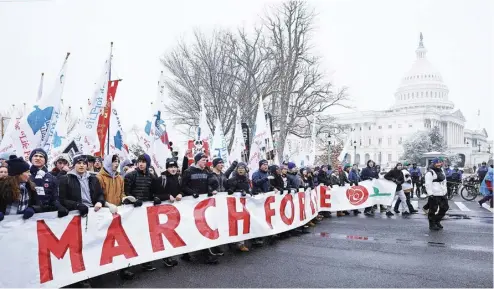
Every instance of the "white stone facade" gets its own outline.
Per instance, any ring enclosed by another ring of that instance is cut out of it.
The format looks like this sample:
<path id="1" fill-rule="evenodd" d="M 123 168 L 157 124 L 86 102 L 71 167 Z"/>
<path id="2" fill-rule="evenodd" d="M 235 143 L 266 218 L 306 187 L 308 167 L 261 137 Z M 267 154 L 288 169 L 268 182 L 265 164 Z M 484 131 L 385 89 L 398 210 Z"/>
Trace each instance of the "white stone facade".
<path id="1" fill-rule="evenodd" d="M 363 165 L 369 158 L 384 166 L 391 166 L 398 162 L 403 152 L 402 142 L 417 131 L 429 130 L 437 126 L 440 130 L 446 141 L 448 148 L 455 153 L 462 154 L 464 159 L 463 166 L 470 167 L 483 161 L 487 161 L 492 158 L 492 142 L 487 141 L 488 136 L 485 129 L 473 131 L 465 129 L 466 120 L 459 109 L 455 110 L 454 105 L 448 98 L 449 89 L 443 82 L 441 75 L 426 58 L 427 51 L 423 44 L 421 33 L 419 46 L 416 51 L 417 58 L 409 72 L 405 74 L 400 85 L 394 94 L 395 102 L 390 109 L 382 111 L 365 111 L 335 115 L 336 123 L 349 126 L 348 134 L 354 143 L 347 150 L 351 156 L 349 161 Z"/>

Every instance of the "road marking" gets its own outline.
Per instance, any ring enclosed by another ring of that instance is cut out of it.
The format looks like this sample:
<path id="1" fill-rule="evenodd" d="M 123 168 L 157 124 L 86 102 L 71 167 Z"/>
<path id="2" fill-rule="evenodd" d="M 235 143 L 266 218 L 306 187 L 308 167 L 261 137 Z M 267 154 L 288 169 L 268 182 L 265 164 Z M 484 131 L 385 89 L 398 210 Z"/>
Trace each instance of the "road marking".
<path id="1" fill-rule="evenodd" d="M 493 208 L 489 208 L 491 207 L 486 203 L 483 203 L 482 206 L 484 208 L 488 210 L 489 210 L 489 211 L 494 213 L 494 212 Z"/>
<path id="2" fill-rule="evenodd" d="M 462 211 L 471 211 L 470 209 L 465 206 L 462 202 L 454 202 L 458 208 Z"/>

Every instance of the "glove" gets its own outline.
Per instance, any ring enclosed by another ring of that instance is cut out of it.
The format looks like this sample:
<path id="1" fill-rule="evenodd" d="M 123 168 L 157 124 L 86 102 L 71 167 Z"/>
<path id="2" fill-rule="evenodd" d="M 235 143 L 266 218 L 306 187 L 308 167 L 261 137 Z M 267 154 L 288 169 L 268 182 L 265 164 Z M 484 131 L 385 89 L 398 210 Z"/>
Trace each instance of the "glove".
<path id="1" fill-rule="evenodd" d="M 247 195 L 246 191 L 245 190 L 241 192 L 241 196 L 244 197 Z"/>
<path id="2" fill-rule="evenodd" d="M 180 201 L 182 198 L 182 194 L 179 194 L 175 197 L 176 201 Z"/>
<path id="3" fill-rule="evenodd" d="M 237 161 L 233 161 L 232 164 L 233 167 L 235 167 L 239 164 L 238 163 Z"/>
<path id="4" fill-rule="evenodd" d="M 228 195 L 231 195 L 235 192 L 232 190 L 228 190 L 227 194 L 228 192 Z"/>
<path id="5" fill-rule="evenodd" d="M 23 219 L 27 219 L 31 218 L 34 214 L 35 213 L 33 208 L 30 207 L 26 208 L 23 212 Z"/>
<path id="6" fill-rule="evenodd" d="M 207 196 L 210 197 L 214 196 L 213 195 L 213 193 L 212 192 L 208 192 Z"/>
<path id="7" fill-rule="evenodd" d="M 143 203 L 142 200 L 137 200 L 133 203 L 134 207 L 141 207 Z"/>
<path id="8" fill-rule="evenodd" d="M 280 190 L 280 195 L 283 195 L 284 194 L 284 190 L 282 190 L 284 189 Z"/>
<path id="9" fill-rule="evenodd" d="M 118 211 L 118 207 L 115 205 L 108 202 L 107 203 L 106 201 L 105 206 L 109 208 L 109 209 L 112 214 L 116 214 Z"/>
<path id="10" fill-rule="evenodd" d="M 89 211 L 87 206 L 83 204 L 78 204 L 77 206 L 77 210 L 78 210 L 81 216 L 86 216 L 88 214 L 88 210 Z"/>
<path id="11" fill-rule="evenodd" d="M 200 196 L 196 193 L 195 192 L 192 196 L 194 197 L 192 198 L 197 198 Z"/>
<path id="12" fill-rule="evenodd" d="M 154 205 L 160 205 L 161 204 L 161 200 L 157 197 L 154 197 L 153 202 Z"/>
<path id="13" fill-rule="evenodd" d="M 100 210 L 102 206 L 103 206 L 101 202 L 97 202 L 94 207 L 94 211 L 96 212 Z"/>
<path id="14" fill-rule="evenodd" d="M 273 176 L 268 176 L 267 178 L 268 180 L 272 180 L 276 178 Z"/>
<path id="15" fill-rule="evenodd" d="M 1 222 L 4 218 L 4 213 L 0 212 L 0 220 Z"/>
<path id="16" fill-rule="evenodd" d="M 122 199 L 123 204 L 130 204 L 136 202 L 137 199 L 135 197 L 131 196 L 127 196 Z"/>
<path id="17" fill-rule="evenodd" d="M 58 218 L 61 218 L 67 216 L 69 212 L 65 207 L 61 206 L 58 209 Z"/>

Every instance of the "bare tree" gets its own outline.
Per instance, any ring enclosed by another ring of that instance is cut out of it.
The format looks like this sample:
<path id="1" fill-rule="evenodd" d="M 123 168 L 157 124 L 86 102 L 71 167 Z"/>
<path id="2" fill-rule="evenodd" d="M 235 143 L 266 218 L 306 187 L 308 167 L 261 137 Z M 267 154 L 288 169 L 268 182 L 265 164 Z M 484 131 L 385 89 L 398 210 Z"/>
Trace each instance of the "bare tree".
<path id="1" fill-rule="evenodd" d="M 291 134 L 304 138 L 310 136 L 310 126 L 309 117 L 315 114 L 320 115 L 331 107 L 342 105 L 347 98 L 345 89 L 335 93 L 333 86 L 319 69 L 320 59 L 312 54 L 310 41 L 313 28 L 314 12 L 309 9 L 306 2 L 298 1 L 289 1 L 272 10 L 265 18 L 265 26 L 269 31 L 269 50 L 273 57 L 277 73 L 275 94 L 272 100 L 280 104 L 272 106 L 275 123 L 278 128 L 278 143 L 285 144 L 287 136 Z M 277 147 L 279 156 L 283 151 L 283 145 Z"/>
<path id="2" fill-rule="evenodd" d="M 236 106 L 238 91 L 237 79 L 240 72 L 237 65 L 232 61 L 230 55 L 231 49 L 225 40 L 228 35 L 224 32 L 216 32 L 209 38 L 197 31 L 194 34 L 194 41 L 191 46 L 181 40 L 174 51 L 166 55 L 161 61 L 171 76 L 165 83 L 172 101 L 168 109 L 170 113 L 174 115 L 175 123 L 179 125 L 197 126 L 199 121 L 201 95 L 204 97 L 209 127 L 213 132 L 216 116 L 221 121 L 225 135 L 229 135 L 234 126 Z"/>

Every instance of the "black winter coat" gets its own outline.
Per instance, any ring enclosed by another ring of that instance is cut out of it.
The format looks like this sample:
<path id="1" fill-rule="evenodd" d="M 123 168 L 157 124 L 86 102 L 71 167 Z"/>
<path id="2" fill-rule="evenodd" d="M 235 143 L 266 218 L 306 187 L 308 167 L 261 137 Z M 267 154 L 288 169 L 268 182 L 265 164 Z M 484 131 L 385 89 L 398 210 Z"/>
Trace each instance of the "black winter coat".
<path id="1" fill-rule="evenodd" d="M 172 175 L 166 171 L 161 174 L 161 176 L 153 181 L 153 187 L 152 192 L 153 190 L 154 197 L 158 197 L 162 201 L 170 199 L 170 195 L 174 197 L 181 194 L 182 190 L 181 185 L 181 178 L 178 174 Z"/>
<path id="2" fill-rule="evenodd" d="M 250 184 L 248 179 L 248 175 L 245 175 L 241 176 L 237 174 L 235 177 L 228 179 L 226 183 L 226 188 L 228 192 L 243 192 L 250 193 L 251 191 Z"/>
<path id="3" fill-rule="evenodd" d="M 62 207 L 59 201 L 59 183 L 58 179 L 48 172 L 46 168 L 39 169 L 31 165 L 30 172 L 31 174 L 30 179 L 35 185 L 36 192 L 38 193 L 38 199 L 40 203 L 41 209 L 43 212 L 47 212 L 56 211 Z"/>
<path id="4" fill-rule="evenodd" d="M 288 188 L 285 188 L 283 179 L 281 175 L 273 174 L 274 178 L 275 179 L 270 180 L 271 187 L 275 188 L 279 191 L 283 191 L 287 189 Z"/>
<path id="5" fill-rule="evenodd" d="M 318 176 L 318 180 L 319 184 L 326 185 L 326 186 L 330 186 L 331 184 L 330 177 L 327 173 L 322 170 L 320 170 Z"/>
<path id="6" fill-rule="evenodd" d="M 59 197 L 61 205 L 70 210 L 76 210 L 78 205 L 82 203 L 80 183 L 76 175 L 71 174 L 67 174 L 60 178 L 59 189 Z M 91 199 L 93 206 L 99 202 L 105 207 L 105 203 L 104 194 L 102 188 L 96 176 L 92 174 L 90 174 L 88 179 Z"/>
<path id="7" fill-rule="evenodd" d="M 210 181 L 210 173 L 207 171 L 199 168 L 195 166 L 191 166 L 183 173 L 182 178 L 182 190 L 185 196 L 191 196 L 195 194 L 207 194 L 213 191 L 210 190 L 214 182 Z"/>
<path id="8" fill-rule="evenodd" d="M 385 179 L 393 182 L 397 184 L 396 192 L 402 190 L 402 185 L 404 182 L 404 176 L 401 170 L 395 169 L 390 170 L 388 173 L 387 172 L 384 176 Z"/>
<path id="9" fill-rule="evenodd" d="M 210 181 L 209 179 L 210 186 L 209 190 L 211 191 L 224 192 L 226 191 L 226 184 L 231 174 L 234 170 L 236 167 L 236 163 L 233 163 L 228 169 L 225 173 L 223 173 L 217 174 L 213 172 L 210 176 Z"/>
<path id="10" fill-rule="evenodd" d="M 153 189 L 152 183 L 155 178 L 148 172 L 144 172 L 137 169 L 125 175 L 124 182 L 124 191 L 126 196 L 132 196 L 142 201 L 148 201 L 152 200 L 153 196 L 152 188 Z"/>
<path id="11" fill-rule="evenodd" d="M 362 171 L 360 177 L 362 181 L 375 179 L 379 179 L 379 173 L 375 167 L 370 168 L 372 167 L 367 166 L 366 168 L 362 169 Z"/>

